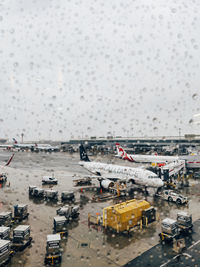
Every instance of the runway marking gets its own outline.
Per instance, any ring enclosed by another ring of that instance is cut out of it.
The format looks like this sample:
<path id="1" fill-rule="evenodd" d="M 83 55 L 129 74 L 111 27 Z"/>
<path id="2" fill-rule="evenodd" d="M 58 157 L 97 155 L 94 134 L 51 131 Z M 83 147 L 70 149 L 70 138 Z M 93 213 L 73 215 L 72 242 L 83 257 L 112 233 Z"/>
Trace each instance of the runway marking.
<path id="1" fill-rule="evenodd" d="M 183 253 L 181 254 L 187 257 L 192 258 L 192 256 L 186 253 Z"/>
<path id="2" fill-rule="evenodd" d="M 187 257 L 192 258 L 192 256 L 186 253 L 181 253 L 183 254 L 179 254 L 174 257 L 171 259 L 170 259 L 165 263 L 161 265 L 160 266 L 160 267 L 164 267 L 165 266 L 170 262 L 180 256 L 183 255 Z M 200 240 L 198 240 L 198 241 L 194 243 L 194 244 L 187 248 L 188 250 L 195 246 L 199 243 L 200 243 Z"/>
<path id="3" fill-rule="evenodd" d="M 160 266 L 160 267 L 164 267 L 165 266 L 170 262 L 180 256 L 182 254 L 179 254 L 175 256 L 171 259 L 170 259 L 165 263 L 161 265 Z"/>
<path id="4" fill-rule="evenodd" d="M 200 242 L 200 240 L 199 240 L 196 242 L 187 249 L 190 249 L 195 246 Z"/>

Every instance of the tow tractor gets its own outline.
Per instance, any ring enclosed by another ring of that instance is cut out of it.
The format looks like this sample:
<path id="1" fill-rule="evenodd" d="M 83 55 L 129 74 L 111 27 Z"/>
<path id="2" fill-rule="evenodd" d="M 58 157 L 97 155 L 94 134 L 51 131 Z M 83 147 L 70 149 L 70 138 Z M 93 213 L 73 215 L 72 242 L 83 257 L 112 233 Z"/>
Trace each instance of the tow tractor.
<path id="1" fill-rule="evenodd" d="M 57 184 L 58 182 L 58 180 L 54 177 L 44 176 L 42 179 L 42 184 Z"/>
<path id="2" fill-rule="evenodd" d="M 189 213 L 184 212 L 180 211 L 182 212 L 178 212 L 177 217 L 177 224 L 181 232 L 187 233 L 192 230 L 193 226 L 192 221 L 192 215 L 187 214 Z"/>
<path id="3" fill-rule="evenodd" d="M 14 251 L 21 251 L 23 250 L 31 244 L 32 238 L 31 236 L 30 238 L 30 226 L 28 225 L 19 225 L 13 230 L 13 234 L 12 247 Z"/>
<path id="4" fill-rule="evenodd" d="M 172 219 L 168 218 L 166 218 L 162 221 L 161 226 L 161 233 L 159 234 L 161 241 L 170 241 L 168 242 L 172 241 L 172 240 L 177 238 L 180 234 L 180 232 L 176 221 Z"/>
<path id="5" fill-rule="evenodd" d="M 24 204 L 17 204 L 19 205 L 15 205 L 14 208 L 14 220 L 21 221 L 27 218 L 28 218 L 29 215 L 28 210 L 28 205 Z"/>
<path id="6" fill-rule="evenodd" d="M 67 224 L 67 220 L 65 216 L 57 216 L 55 217 L 54 218 L 54 233 L 59 233 L 61 237 L 62 238 L 67 236 L 68 234 L 68 232 L 66 228 Z"/>
<path id="7" fill-rule="evenodd" d="M 172 190 L 165 190 L 160 194 L 155 195 L 162 198 L 160 199 L 166 200 L 170 202 L 177 202 L 175 203 L 179 205 L 183 204 L 187 204 L 188 202 L 188 201 L 187 197 L 184 196 L 175 192 Z"/>
<path id="8" fill-rule="evenodd" d="M 44 263 L 47 264 L 54 266 L 53 265 L 61 263 L 62 257 L 62 256 L 60 248 L 60 240 L 61 242 L 60 234 L 54 234 L 52 235 L 47 235 L 46 253 Z"/>

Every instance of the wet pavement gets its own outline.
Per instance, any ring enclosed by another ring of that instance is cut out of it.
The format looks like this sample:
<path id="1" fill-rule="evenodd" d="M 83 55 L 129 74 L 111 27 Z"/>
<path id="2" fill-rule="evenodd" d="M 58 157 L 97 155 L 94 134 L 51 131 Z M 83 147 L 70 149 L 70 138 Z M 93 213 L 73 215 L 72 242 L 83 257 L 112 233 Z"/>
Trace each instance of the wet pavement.
<path id="1" fill-rule="evenodd" d="M 56 216 L 56 209 L 63 205 L 60 201 L 56 203 L 52 203 L 33 199 L 29 199 L 28 188 L 29 185 L 34 185 L 45 188 L 49 188 L 49 186 L 42 186 L 41 180 L 44 175 L 54 175 L 58 180 L 58 184 L 52 187 L 58 191 L 60 196 L 62 191 L 68 190 L 72 189 L 76 191 L 76 202 L 80 204 L 80 194 L 78 188 L 73 188 L 73 179 L 77 178 L 81 175 L 86 175 L 89 173 L 78 165 L 79 157 L 78 153 L 73 154 L 63 153 L 56 153 L 48 154 L 44 153 L 16 152 L 10 167 L 6 167 L 2 171 L 7 173 L 8 180 L 5 186 L 0 189 L 0 207 L 1 211 L 13 210 L 13 205 L 20 203 L 28 204 L 30 214 L 28 220 L 22 223 L 31 225 L 31 234 L 33 238 L 32 246 L 24 251 L 17 254 L 13 257 L 10 266 L 43 266 L 46 247 L 46 236 L 52 233 L 53 229 L 53 217 Z M 199 219 L 200 187 L 200 181 L 191 180 L 189 188 L 185 188 L 180 192 L 189 197 L 189 204 L 184 206 L 178 206 L 174 203 L 169 203 L 160 199 L 155 199 L 150 196 L 145 196 L 141 193 L 136 193 L 134 198 L 144 198 L 157 208 L 159 215 L 159 220 L 150 225 L 146 229 L 134 231 L 130 236 L 111 233 L 105 233 L 101 228 L 95 229 L 88 226 L 88 213 L 94 214 L 98 213 L 102 214 L 103 207 L 113 204 L 113 200 L 98 203 L 89 201 L 81 205 L 80 214 L 80 218 L 78 222 L 74 222 L 69 225 L 69 235 L 67 239 L 62 242 L 63 255 L 62 266 L 97 266 L 122 266 L 124 265 L 159 243 L 160 222 L 164 217 L 176 218 L 177 211 L 182 210 L 187 211 L 193 215 L 193 220 Z M 115 162 L 121 165 L 136 166 L 132 163 L 129 163 L 116 159 L 111 156 L 98 156 L 97 159 L 107 163 Z M 0 162 L 7 160 L 10 154 L 9 152 L 0 151 Z M 94 192 L 86 193 L 91 196 Z"/>
<path id="2" fill-rule="evenodd" d="M 200 250 L 200 220 L 194 221 L 193 230 L 190 234 L 180 236 L 180 238 L 184 238 L 185 242 L 185 249 L 181 253 L 177 253 L 173 251 L 173 244 L 166 244 L 162 245 L 161 243 L 155 246 L 151 249 L 144 253 L 140 256 L 123 266 L 126 267 L 160 267 L 186 266 L 195 267 L 200 266 L 200 256 L 199 258 Z"/>

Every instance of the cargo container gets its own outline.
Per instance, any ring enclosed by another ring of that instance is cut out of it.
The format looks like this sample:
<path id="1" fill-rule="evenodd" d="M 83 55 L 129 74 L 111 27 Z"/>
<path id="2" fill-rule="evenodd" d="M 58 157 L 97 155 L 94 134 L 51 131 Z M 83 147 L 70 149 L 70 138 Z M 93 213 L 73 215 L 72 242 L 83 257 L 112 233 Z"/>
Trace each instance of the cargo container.
<path id="1" fill-rule="evenodd" d="M 0 240 L 0 266 L 6 266 L 6 265 L 9 261 L 12 254 L 11 249 L 11 242 L 7 240 Z"/>
<path id="2" fill-rule="evenodd" d="M 1 226 L 0 229 L 0 239 L 1 239 L 5 240 L 10 238 L 10 227 Z"/>
<path id="3" fill-rule="evenodd" d="M 0 215 L 0 226 L 11 226 L 12 222 L 12 212 L 1 212 Z"/>
<path id="4" fill-rule="evenodd" d="M 13 231 L 13 239 L 12 248 L 16 251 L 21 251 L 25 249 L 25 248 L 31 244 L 32 238 L 31 236 L 30 238 L 30 226 L 28 225 L 18 225 Z"/>
<path id="5" fill-rule="evenodd" d="M 47 235 L 46 253 L 44 263 L 46 264 L 53 265 L 61 263 L 62 258 L 60 242 L 61 241 L 60 234 L 54 234 L 52 235 Z"/>

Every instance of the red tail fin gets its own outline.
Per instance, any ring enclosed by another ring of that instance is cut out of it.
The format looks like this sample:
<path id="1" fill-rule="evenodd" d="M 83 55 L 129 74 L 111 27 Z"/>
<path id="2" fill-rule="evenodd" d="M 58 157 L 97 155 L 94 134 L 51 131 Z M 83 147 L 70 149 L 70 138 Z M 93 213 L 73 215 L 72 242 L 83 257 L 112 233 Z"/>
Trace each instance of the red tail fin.
<path id="1" fill-rule="evenodd" d="M 8 166 L 12 160 L 14 156 L 14 154 L 12 154 L 12 155 L 8 161 L 5 165 L 6 166 Z"/>

